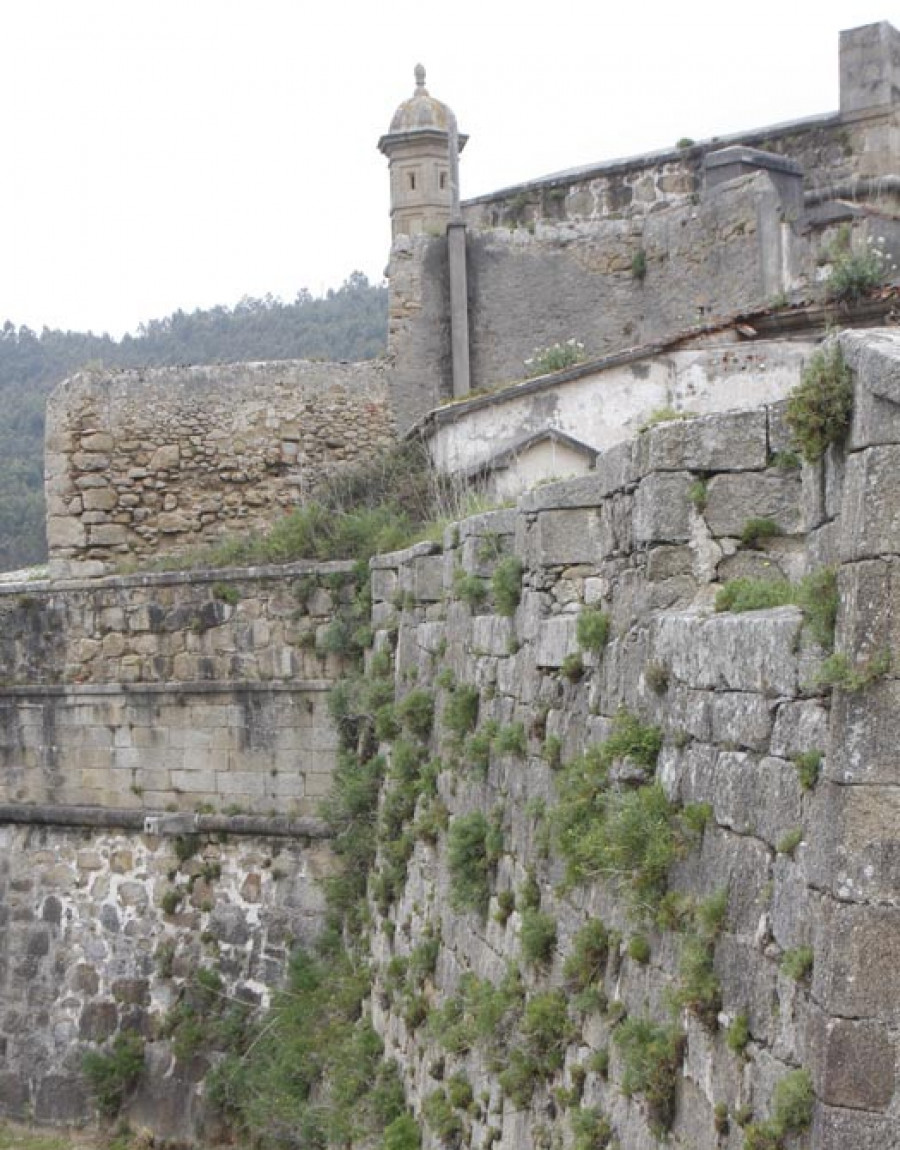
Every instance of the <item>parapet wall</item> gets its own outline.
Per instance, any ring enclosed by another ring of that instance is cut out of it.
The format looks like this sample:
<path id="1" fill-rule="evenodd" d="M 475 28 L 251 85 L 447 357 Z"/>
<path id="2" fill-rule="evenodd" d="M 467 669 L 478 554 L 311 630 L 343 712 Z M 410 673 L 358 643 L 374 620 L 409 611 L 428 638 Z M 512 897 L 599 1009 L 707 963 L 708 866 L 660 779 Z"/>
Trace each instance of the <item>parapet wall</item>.
<path id="1" fill-rule="evenodd" d="M 835 113 L 774 125 L 697 142 L 685 140 L 684 146 L 552 174 L 468 200 L 463 206 L 465 221 L 475 228 L 523 227 L 541 220 L 578 221 L 605 218 L 638 219 L 668 207 L 692 202 L 704 189 L 704 160 L 709 154 L 726 147 L 743 146 L 781 155 L 799 164 L 803 174 L 804 189 L 814 201 L 823 194 L 834 195 L 839 188 L 897 174 L 898 110 L 889 103 L 846 115 Z M 883 192 L 890 203 L 896 193 L 885 186 Z"/>
<path id="2" fill-rule="evenodd" d="M 801 1119 L 788 1144 L 826 1150 L 879 1150 L 899 1143 L 896 834 L 896 666 L 867 686 L 821 685 L 823 655 L 795 606 L 737 613 L 712 608 L 718 585 L 734 577 L 798 579 L 829 564 L 836 568 L 839 599 L 836 650 L 861 674 L 896 643 L 897 453 L 900 440 L 900 339 L 888 331 L 840 337 L 856 378 L 855 414 L 845 451 L 830 449 L 821 463 L 792 469 L 782 406 L 660 425 L 602 455 L 592 476 L 535 490 L 517 508 L 463 522 L 444 542 L 373 561 L 376 643 L 385 650 L 397 625 L 395 677 L 399 697 L 417 691 L 434 700 L 436 724 L 420 754 L 440 768 L 435 799 L 420 798 L 399 880 L 396 841 L 384 842 L 374 880 L 375 1024 L 403 1071 L 409 1099 L 430 1150 L 452 1125 L 461 1146 L 543 1147 L 566 1139 L 577 1114 L 628 1148 L 656 1145 L 660 1122 L 671 1127 L 670 1144 L 701 1150 L 744 1147 L 747 1123 L 783 1143 L 791 1130 L 769 1125 L 787 1082 L 797 1098 L 811 1083 L 810 1131 Z M 683 840 L 668 868 L 666 913 L 632 896 L 630 859 L 573 880 L 565 862 L 579 833 L 588 858 L 605 833 L 590 822 L 657 782 L 673 806 L 708 803 L 709 820 Z M 622 756 L 602 779 L 585 763 L 583 784 L 565 766 L 614 734 L 621 708 L 661 732 L 656 770 Z M 522 563 L 521 602 L 510 616 L 493 607 L 490 574 L 510 554 Z M 610 942 L 593 974 L 573 974 L 568 964 L 580 930 L 598 919 Z M 698 934 L 688 909 L 725 892 L 724 918 L 711 937 Z M 466 876 L 485 875 L 485 913 L 459 902 L 461 851 L 472 854 Z M 520 991 L 492 1002 L 500 1013 L 486 1034 L 476 1014 L 508 975 L 511 963 L 522 973 Z M 600 608 L 608 616 L 609 640 L 595 650 L 579 638 L 579 620 Z M 567 796 L 585 819 L 560 839 L 560 801 Z M 768 519 L 776 531 L 752 546 L 741 541 L 749 520 Z M 481 846 L 453 829 L 473 826 L 480 812 L 494 829 Z M 422 945 L 440 940 L 432 974 L 414 974 Z M 549 1012 L 561 995 L 566 1006 L 547 1055 Z M 819 752 L 822 770 L 801 776 L 796 759 Z M 454 1106 L 451 1085 L 461 1081 L 478 1104 Z M 535 940 L 535 911 L 551 942 L 538 953 Z M 585 976 L 591 997 L 573 994 Z"/>
<path id="3" fill-rule="evenodd" d="M 100 572 L 129 555 L 145 561 L 155 555 L 181 553 L 198 544 L 271 527 L 273 520 L 309 498 L 327 475 L 365 459 L 393 440 L 393 425 L 382 363 L 334 364 L 277 362 L 203 367 L 180 367 L 103 374 L 84 371 L 61 384 L 48 401 L 46 453 L 49 555 L 59 571 Z"/>

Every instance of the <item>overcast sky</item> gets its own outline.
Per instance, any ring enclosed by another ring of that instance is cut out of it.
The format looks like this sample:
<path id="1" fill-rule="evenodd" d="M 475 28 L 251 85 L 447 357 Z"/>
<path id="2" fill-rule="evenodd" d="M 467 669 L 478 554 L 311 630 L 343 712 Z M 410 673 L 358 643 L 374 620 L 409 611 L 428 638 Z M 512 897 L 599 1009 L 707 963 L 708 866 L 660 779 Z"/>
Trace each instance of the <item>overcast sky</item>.
<path id="1" fill-rule="evenodd" d="M 271 293 L 291 300 L 302 286 L 317 294 L 359 269 L 379 281 L 389 245 L 386 160 L 375 149 L 396 105 L 412 93 L 414 63 L 424 62 L 431 94 L 451 105 L 470 140 L 460 164 L 464 198 L 557 170 L 672 145 L 681 137 L 701 138 L 838 109 L 838 30 L 881 19 L 900 23 L 888 0 L 758 0 L 754 3 L 584 0 L 432 3 L 414 0 L 3 0 L 0 87 L 4 129 L 0 191 L 3 249 L 0 271 L 0 321 L 121 333 L 152 317 Z"/>

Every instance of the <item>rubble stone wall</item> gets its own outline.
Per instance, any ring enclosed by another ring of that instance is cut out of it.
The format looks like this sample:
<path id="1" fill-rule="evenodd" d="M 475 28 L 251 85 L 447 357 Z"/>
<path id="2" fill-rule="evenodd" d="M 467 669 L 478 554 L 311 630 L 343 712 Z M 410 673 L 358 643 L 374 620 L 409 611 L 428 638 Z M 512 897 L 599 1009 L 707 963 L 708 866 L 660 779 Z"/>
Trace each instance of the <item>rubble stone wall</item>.
<path id="1" fill-rule="evenodd" d="M 78 1124 L 96 1115 L 96 1106 L 83 1072 L 83 1057 L 123 1032 L 146 1038 L 146 1072 L 128 1111 L 131 1124 L 168 1138 L 192 1140 L 203 1124 L 202 1079 L 208 1067 L 199 1060 L 175 1056 L 172 1036 L 165 1037 L 165 1021 L 187 1002 L 199 1010 L 197 972 L 215 970 L 221 993 L 239 1001 L 248 1013 L 268 1002 L 271 991 L 282 982 L 293 946 L 313 941 L 321 928 L 323 905 L 318 879 L 330 870 L 328 845 L 300 838 L 197 835 L 194 839 L 111 830 L 6 825 L 0 828 L 0 1085 L 0 1114 L 21 1121 Z"/>
<path id="2" fill-rule="evenodd" d="M 145 561 L 156 555 L 175 554 L 226 536 L 263 530 L 314 493 L 318 484 L 333 471 L 355 465 L 393 440 L 393 425 L 381 363 L 350 364 L 274 362 L 102 373 L 82 372 L 61 384 L 48 401 L 46 451 L 49 555 L 58 569 L 96 573 L 129 555 Z"/>

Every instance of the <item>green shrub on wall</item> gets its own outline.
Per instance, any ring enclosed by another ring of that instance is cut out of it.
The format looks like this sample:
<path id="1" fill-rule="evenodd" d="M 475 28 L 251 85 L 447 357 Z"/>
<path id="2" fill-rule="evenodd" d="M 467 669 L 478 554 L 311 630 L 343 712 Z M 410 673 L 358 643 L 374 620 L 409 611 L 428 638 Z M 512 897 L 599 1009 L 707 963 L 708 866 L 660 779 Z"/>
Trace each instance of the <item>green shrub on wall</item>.
<path id="1" fill-rule="evenodd" d="M 451 892 L 454 904 L 459 909 L 476 910 L 482 914 L 486 912 L 490 894 L 490 882 L 493 866 L 496 860 L 496 832 L 481 811 L 461 815 L 451 821 L 448 834 L 448 865 L 451 881 Z"/>
<path id="2" fill-rule="evenodd" d="M 116 1035 L 109 1049 L 105 1051 L 88 1051 L 82 1058 L 82 1068 L 90 1089 L 102 1113 L 108 1117 L 117 1114 L 128 1094 L 135 1086 L 144 1066 L 144 1041 L 137 1033 L 123 1032 Z"/>
<path id="3" fill-rule="evenodd" d="M 801 382 L 791 393 L 788 399 L 786 418 L 797 447 L 807 462 L 813 463 L 821 459 L 829 445 L 842 442 L 848 432 L 853 400 L 852 381 L 849 368 L 845 364 L 839 343 L 835 342 L 813 353 L 801 376 Z"/>
<path id="4" fill-rule="evenodd" d="M 495 606 L 498 614 L 507 617 L 513 616 L 520 602 L 522 589 L 523 566 L 520 560 L 514 557 L 507 557 L 499 562 L 495 569 L 491 580 Z"/>
<path id="5" fill-rule="evenodd" d="M 627 1097 L 637 1093 L 644 1097 L 652 1123 L 659 1131 L 668 1130 L 674 1117 L 675 1093 L 684 1041 L 684 1034 L 676 1026 L 661 1026 L 645 1018 L 628 1018 L 614 1031 L 613 1038 L 622 1058 L 622 1091 Z"/>

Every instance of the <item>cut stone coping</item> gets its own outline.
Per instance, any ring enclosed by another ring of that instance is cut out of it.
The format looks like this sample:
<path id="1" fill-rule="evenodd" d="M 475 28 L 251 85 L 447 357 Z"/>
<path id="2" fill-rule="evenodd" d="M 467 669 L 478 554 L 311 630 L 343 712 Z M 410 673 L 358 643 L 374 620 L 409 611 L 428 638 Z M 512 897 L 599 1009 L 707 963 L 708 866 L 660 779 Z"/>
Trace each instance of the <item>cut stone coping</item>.
<path id="1" fill-rule="evenodd" d="M 698 141 L 687 147 L 679 148 L 675 146 L 560 171 L 506 187 L 463 201 L 462 209 L 502 200 L 520 193 L 560 184 L 569 184 L 603 177 L 624 174 L 630 171 L 676 161 L 686 156 L 699 157 L 710 151 L 736 145 L 751 145 L 776 136 L 782 136 L 817 128 L 838 127 L 848 120 L 838 112 L 821 114 Z M 853 120 L 883 116 L 885 108 L 867 110 L 867 117 L 852 116 Z"/>
<path id="2" fill-rule="evenodd" d="M 76 828 L 106 828 L 138 831 L 159 836 L 208 833 L 225 833 L 240 836 L 262 836 L 318 839 L 331 838 L 331 833 L 323 820 L 311 817 L 301 818 L 274 816 L 175 813 L 142 809 L 112 808 L 55 804 L 0 804 L 0 825 L 12 824 Z"/>
<path id="3" fill-rule="evenodd" d="M 52 580 L 45 577 L 38 581 L 4 582 L 0 575 L 0 595 L 31 594 L 41 592 L 96 590 L 106 588 L 143 588 L 225 582 L 229 580 L 260 581 L 268 579 L 276 580 L 313 574 L 322 575 L 351 573 L 356 565 L 354 560 L 317 561 L 313 560 L 296 560 L 288 563 L 215 568 L 182 569 L 167 571 L 139 572 L 120 575 L 108 575 L 91 578 L 67 578 Z"/>
<path id="4" fill-rule="evenodd" d="M 389 569 L 406 564 L 416 558 L 442 553 L 443 548 L 438 542 L 426 540 L 396 551 L 381 553 L 372 557 L 369 561 L 369 569 Z"/>
<path id="5" fill-rule="evenodd" d="M 0 697 L 10 696 L 51 697 L 78 696 L 116 696 L 145 694 L 156 695 L 188 694 L 207 695 L 234 693 L 279 693 L 290 694 L 328 692 L 334 685 L 332 680 L 242 680 L 196 680 L 153 682 L 102 683 L 17 684 L 0 686 Z"/>

